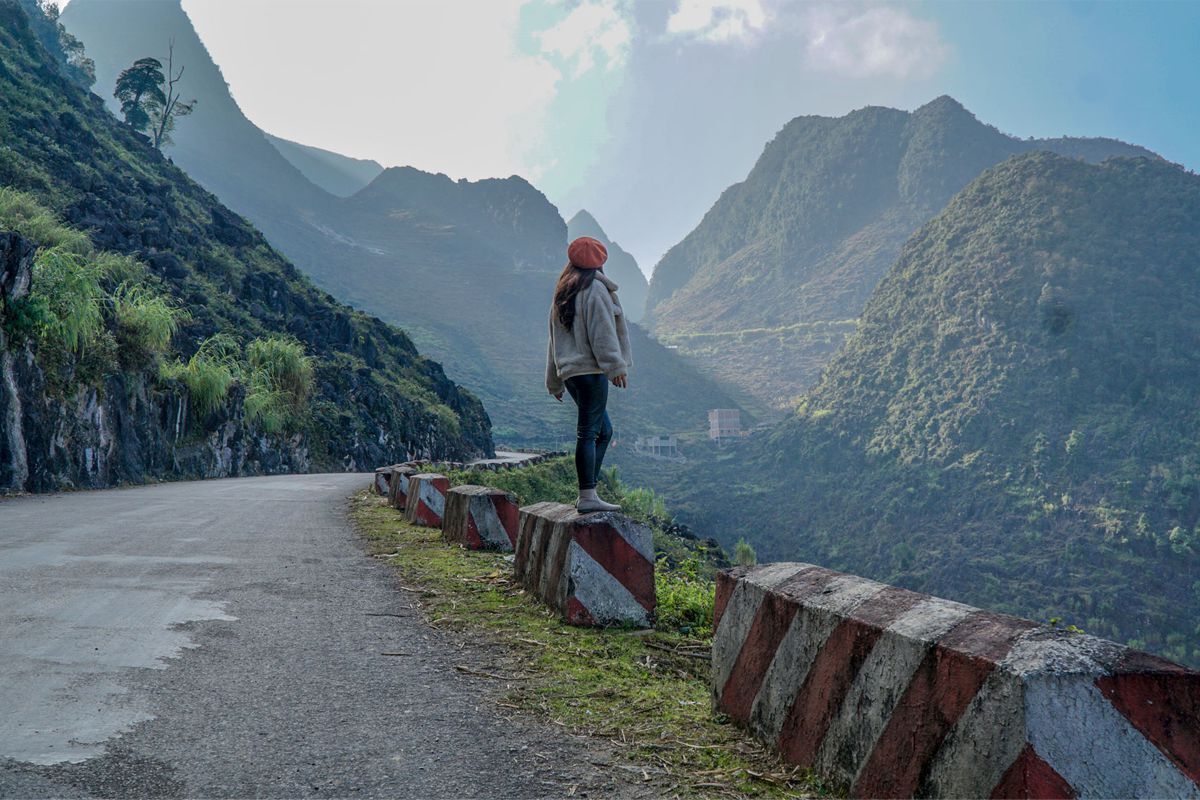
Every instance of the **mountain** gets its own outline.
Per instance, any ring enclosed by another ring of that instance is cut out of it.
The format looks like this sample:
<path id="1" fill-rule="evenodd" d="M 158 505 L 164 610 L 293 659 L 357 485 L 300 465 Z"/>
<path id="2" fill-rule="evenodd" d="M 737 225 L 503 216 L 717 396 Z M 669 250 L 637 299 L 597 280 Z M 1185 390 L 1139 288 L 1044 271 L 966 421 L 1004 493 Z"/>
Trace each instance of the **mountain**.
<path id="1" fill-rule="evenodd" d="M 96 61 L 97 93 L 109 96 L 119 71 L 147 53 L 161 53 L 173 37 L 177 61 L 186 65 L 184 96 L 199 99 L 195 113 L 181 121 L 168 155 L 206 188 L 261 229 L 269 241 L 321 287 L 339 299 L 405 328 L 422 352 L 444 364 L 449 377 L 480 395 L 495 426 L 496 436 L 512 444 L 553 442 L 564 428 L 570 430 L 569 410 L 550 401 L 544 390 L 546 323 L 552 285 L 565 260 L 567 228 L 557 210 L 541 192 L 520 177 L 465 182 L 403 166 L 382 171 L 352 196 L 338 197 L 313 182 L 318 176 L 286 144 L 281 150 L 241 112 L 178 0 L 139 3 L 74 0 L 63 13 L 63 21 Z M 699 374 L 693 363 L 638 331 L 634 332 L 635 368 L 623 425 L 630 434 L 702 429 L 709 408 L 738 404 L 718 383 Z M 691 388 L 687 396 L 673 390 L 682 384 Z"/>
<path id="2" fill-rule="evenodd" d="M 268 142 L 309 180 L 326 191 L 339 197 L 347 197 L 362 189 L 378 176 L 385 169 L 373 160 L 352 158 L 323 149 L 297 143 L 268 134 L 264 134 Z"/>
<path id="3" fill-rule="evenodd" d="M 312 274 L 340 284 L 340 294 L 349 301 L 387 319 L 402 319 L 422 350 L 455 366 L 452 376 L 479 392 L 496 422 L 496 436 L 502 440 L 549 444 L 573 428 L 571 407 L 552 402 L 544 389 L 547 319 L 554 284 L 565 260 L 567 229 L 556 209 L 540 191 L 518 176 L 472 182 L 406 168 L 388 169 L 366 188 L 342 203 L 329 221 L 352 247 L 337 246 L 352 256 L 353 270 L 346 269 L 347 257 L 331 249 L 312 252 L 303 263 Z M 698 373 L 691 364 L 632 325 L 631 338 L 635 363 L 629 391 L 623 395 L 617 422 L 629 435 L 703 428 L 708 407 L 738 405 L 728 392 Z"/>
<path id="4" fill-rule="evenodd" d="M 113 118 L 101 101 L 64 76 L 31 27 L 49 25 L 48 17 L 31 17 L 9 0 L 0 3 L 0 126 L 6 133 L 0 157 L 0 188 L 21 193 L 4 195 L 5 219 L 19 225 L 33 246 L 51 247 L 46 235 L 74 237 L 72 256 L 126 256 L 101 279 L 114 298 L 127 277 L 186 312 L 170 342 L 171 355 L 187 361 L 209 337 L 224 333 L 243 343 L 269 337 L 295 337 L 314 360 L 309 420 L 288 447 L 303 452 L 302 462 L 315 469 L 361 468 L 418 453 L 457 459 L 491 451 L 489 421 L 477 399 L 448 380 L 439 365 L 424 359 L 404 333 L 341 304 L 312 285 L 253 228 L 168 161 L 141 136 Z M 75 473 L 89 474 L 102 454 L 71 451 L 70 426 L 104 426 L 106 419 L 141 409 L 135 417 L 155 426 L 182 428 L 187 405 L 178 417 L 147 415 L 145 409 L 169 408 L 161 398 L 177 384 L 125 362 L 127 354 L 109 332 L 101 332 L 102 346 L 84 353 L 95 379 L 90 385 L 78 380 L 83 364 L 41 348 L 6 351 L 5 360 L 39 358 L 41 376 L 21 366 L 16 377 L 29 380 L 18 392 L 60 423 L 33 426 L 54 458 L 73 457 Z M 219 423 L 218 451 L 228 432 L 242 431 L 255 452 L 280 442 L 247 426 L 251 411 L 229 407 L 197 418 L 196 436 L 208 435 Z M 142 471 L 137 464 L 113 474 L 122 481 L 174 475 L 169 451 Z M 137 448 L 141 430 L 108 430 L 105 449 Z M 228 453 L 217 452 L 221 474 L 265 469 L 250 462 L 228 464 Z M 36 328 L 37 315 L 29 308 L 25 318 L 6 316 L 5 329 Z M 35 201 L 51 209 L 60 220 L 52 225 L 28 210 Z M 13 411 L 11 386 L 4 386 L 6 409 Z M 103 303 L 97 308 L 106 321 L 113 311 Z M 59 395 L 40 392 L 42 378 L 48 391 L 58 384 Z"/>
<path id="5" fill-rule="evenodd" d="M 194 113 L 178 123 L 166 152 L 187 174 L 260 229 L 274 245 L 295 261 L 295 252 L 282 244 L 295 239 L 305 246 L 321 238 L 321 234 L 296 218 L 320 217 L 336 198 L 307 178 L 300 169 L 293 165 L 242 112 L 234 99 L 223 76 L 194 29 L 179 0 L 154 0 L 150 2 L 111 2 L 107 0 L 73 0 L 61 14 L 61 23 L 82 42 L 95 64 L 96 83 L 94 90 L 118 116 L 119 104 L 112 95 L 118 74 L 139 58 L 153 56 L 167 64 L 168 48 L 172 43 L 175 67 L 185 69 L 180 88 L 183 98 L 198 101 Z"/>
<path id="6" fill-rule="evenodd" d="M 794 414 L 769 435 L 723 454 L 683 481 L 692 519 L 732 540 L 743 534 L 765 559 L 802 559 L 992 608 L 1043 618 L 1061 617 L 1099 635 L 1131 641 L 1196 665 L 1200 657 L 1200 405 L 1200 176 L 1158 159 L 1114 159 L 1097 166 L 1040 151 L 1016 157 L 984 173 L 911 238 L 866 305 L 859 328 Z M 710 493 L 713 484 L 742 486 L 737 503 Z"/>
<path id="7" fill-rule="evenodd" d="M 648 291 L 648 282 L 633 256 L 610 239 L 595 218 L 587 210 L 579 210 L 567 223 L 567 233 L 569 241 L 582 236 L 589 236 L 600 241 L 606 246 L 609 256 L 605 268 L 606 274 L 618 284 L 623 307 L 629 319 L 634 322 L 640 322 L 644 314 L 645 304 Z"/>
<path id="8" fill-rule="evenodd" d="M 939 211 L 954 194 L 985 169 L 1019 153 L 1041 148 L 1095 161 L 1111 156 L 1154 155 L 1141 148 L 1105 139 L 1018 140 L 980 122 L 954 99 L 943 96 L 912 112 L 870 106 L 839 118 L 804 116 L 791 120 L 768 145 L 745 180 L 727 189 L 691 233 L 665 254 L 654 270 L 646 307 L 653 333 L 691 353 L 706 347 L 713 374 L 737 378 L 739 364 L 770 360 L 775 375 L 756 373 L 742 377 L 741 385 L 775 406 L 786 407 L 816 378 L 829 353 L 836 351 L 867 299 L 910 235 Z"/>

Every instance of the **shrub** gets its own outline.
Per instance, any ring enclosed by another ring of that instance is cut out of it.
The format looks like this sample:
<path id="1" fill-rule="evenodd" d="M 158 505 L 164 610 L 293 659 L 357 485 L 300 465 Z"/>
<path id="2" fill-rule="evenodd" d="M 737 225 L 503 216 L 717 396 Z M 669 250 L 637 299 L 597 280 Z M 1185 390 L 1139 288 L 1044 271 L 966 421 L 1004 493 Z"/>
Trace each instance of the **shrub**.
<path id="1" fill-rule="evenodd" d="M 40 253 L 34 264 L 31 296 L 44 298 L 45 316 L 41 330 L 43 340 L 63 349 L 78 352 L 99 334 L 103 326 L 102 304 L 104 292 L 101 286 L 102 270 L 97 263 L 71 251 L 55 247 Z"/>
<path id="2" fill-rule="evenodd" d="M 740 566 L 753 566 L 757 564 L 757 556 L 753 547 L 743 538 L 739 538 L 735 546 L 734 557 L 734 562 Z"/>
<path id="3" fill-rule="evenodd" d="M 305 353 L 304 345 L 293 339 L 277 336 L 252 340 L 247 349 L 247 359 L 253 383 L 257 382 L 273 391 L 281 392 L 294 408 L 302 408 L 312 390 L 313 370 L 311 360 Z"/>
<path id="4" fill-rule="evenodd" d="M 298 423 L 307 407 L 307 402 L 312 390 L 313 367 L 303 345 L 295 340 L 282 337 L 270 337 L 253 340 L 247 348 L 249 382 L 245 405 L 246 419 L 267 434 L 274 434 L 293 427 Z"/>
<path id="5" fill-rule="evenodd" d="M 292 418 L 287 399 L 282 392 L 262 387 L 251 387 L 246 396 L 244 405 L 246 418 L 249 423 L 255 425 L 265 433 L 271 435 L 281 432 L 291 424 Z"/>
<path id="6" fill-rule="evenodd" d="M 112 299 L 116 321 L 122 332 L 122 343 L 135 348 L 141 353 L 148 355 L 167 353 L 178 326 L 182 312 L 167 299 L 144 286 L 122 283 L 113 294 Z"/>
<path id="7" fill-rule="evenodd" d="M 703 638 L 711 634 L 712 630 L 715 600 L 715 584 L 712 580 L 701 578 L 701 571 L 704 566 L 699 559 L 692 557 L 672 569 L 666 558 L 660 558 L 655 574 L 657 600 L 656 625 L 661 630 L 679 631 Z"/>
<path id="8" fill-rule="evenodd" d="M 175 362 L 163 365 L 159 372 L 162 378 L 181 381 L 187 388 L 192 408 L 197 417 L 204 417 L 216 411 L 226 399 L 230 388 L 237 379 L 241 371 L 237 356 L 238 350 L 236 341 L 226 334 L 218 334 L 204 341 L 186 364 Z"/>
<path id="9" fill-rule="evenodd" d="M 644 488 L 634 488 L 626 492 L 621 500 L 624 510 L 631 515 L 644 520 L 656 519 L 663 520 L 667 519 L 667 513 L 664 501 L 652 489 Z"/>

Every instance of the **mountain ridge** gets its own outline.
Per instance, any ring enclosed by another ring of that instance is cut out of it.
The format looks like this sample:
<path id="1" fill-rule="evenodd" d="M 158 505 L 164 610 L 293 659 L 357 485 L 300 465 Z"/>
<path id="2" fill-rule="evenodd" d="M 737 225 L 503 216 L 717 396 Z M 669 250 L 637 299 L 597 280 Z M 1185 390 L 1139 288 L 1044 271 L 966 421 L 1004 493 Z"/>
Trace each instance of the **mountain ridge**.
<path id="1" fill-rule="evenodd" d="M 1105 139 L 1018 140 L 982 122 L 951 97 L 942 96 L 910 112 L 870 105 L 841 117 L 802 116 L 789 121 L 767 145 L 746 179 L 727 188 L 693 231 L 667 252 L 656 266 L 650 284 L 647 319 L 656 336 L 690 351 L 691 336 L 847 321 L 855 318 L 909 236 L 938 212 L 955 193 L 987 168 L 1029 150 L 1055 148 L 1094 159 L 1113 154 L 1154 155 L 1142 147 Z M 777 407 L 784 407 L 818 375 L 807 338 L 794 334 L 776 357 L 783 359 L 774 377 L 757 377 L 742 386 Z M 708 362 L 727 379 L 737 371 L 721 362 L 755 362 L 763 354 L 754 337 L 745 337 Z"/>

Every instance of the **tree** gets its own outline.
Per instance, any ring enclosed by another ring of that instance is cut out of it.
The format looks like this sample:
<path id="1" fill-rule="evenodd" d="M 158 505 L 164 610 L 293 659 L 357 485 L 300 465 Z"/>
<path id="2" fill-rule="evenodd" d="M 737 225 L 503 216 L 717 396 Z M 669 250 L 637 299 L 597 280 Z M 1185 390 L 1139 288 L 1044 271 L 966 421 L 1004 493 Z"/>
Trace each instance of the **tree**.
<path id="1" fill-rule="evenodd" d="M 180 67 L 178 73 L 174 72 L 173 58 L 174 40 L 170 40 L 166 76 L 166 88 L 164 102 L 151 117 L 152 125 L 152 135 L 155 147 L 161 149 L 162 145 L 171 143 L 170 134 L 174 129 L 176 119 L 191 114 L 196 104 L 195 100 L 183 101 L 175 88 L 184 75 L 184 66 Z"/>
<path id="2" fill-rule="evenodd" d="M 95 82 L 95 65 L 93 60 L 87 57 L 82 42 L 68 32 L 59 21 L 60 10 L 57 3 L 47 0 L 19 0 L 30 20 L 32 29 L 42 44 L 60 66 L 67 78 L 86 90 L 90 90 Z"/>
<path id="3" fill-rule="evenodd" d="M 149 134 L 156 149 L 171 142 L 170 134 L 174 129 L 176 119 L 191 114 L 197 101 L 183 101 L 177 87 L 185 73 L 183 65 L 175 72 L 173 53 L 173 39 L 169 45 L 168 58 L 166 68 L 159 59 L 151 57 L 141 58 L 119 75 L 114 95 L 121 103 L 122 112 L 127 123 L 136 130 Z"/>
<path id="4" fill-rule="evenodd" d="M 121 72 L 117 80 L 114 95 L 121 103 L 121 109 L 126 122 L 137 131 L 146 132 L 150 129 L 152 118 L 167 102 L 161 86 L 165 81 L 162 64 L 157 58 L 143 58 L 134 62 L 132 66 Z"/>

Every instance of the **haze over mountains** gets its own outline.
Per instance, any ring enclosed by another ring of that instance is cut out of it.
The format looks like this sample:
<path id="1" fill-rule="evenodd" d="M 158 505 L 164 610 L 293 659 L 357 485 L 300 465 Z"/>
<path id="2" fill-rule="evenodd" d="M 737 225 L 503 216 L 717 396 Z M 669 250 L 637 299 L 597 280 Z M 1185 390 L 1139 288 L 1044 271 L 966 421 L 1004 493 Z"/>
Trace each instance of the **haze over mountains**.
<path id="1" fill-rule="evenodd" d="M 951 196 L 986 169 L 1016 154 L 1039 148 L 1095 161 L 1114 155 L 1154 155 L 1142 148 L 1106 139 L 1018 140 L 980 122 L 951 97 L 941 97 L 912 112 L 870 106 L 839 118 L 804 116 L 791 120 L 767 146 L 746 180 L 727 189 L 692 233 L 667 253 L 654 269 L 646 308 L 653 333 L 705 358 L 701 361 L 714 375 L 730 380 L 770 404 L 784 408 L 811 384 L 844 335 L 907 238 L 944 206 Z"/>
<path id="2" fill-rule="evenodd" d="M 564 261 L 567 228 L 556 208 L 522 177 L 467 182 L 403 167 L 384 170 L 353 195 L 338 198 L 305 176 L 344 191 L 371 171 L 370 164 L 350 167 L 345 160 L 331 159 L 342 178 L 331 178 L 311 162 L 312 149 L 277 148 L 241 112 L 177 0 L 142 4 L 73 0 L 62 19 L 97 62 L 97 93 L 107 95 L 118 71 L 147 53 L 160 53 L 174 36 L 177 62 L 187 65 L 184 94 L 200 100 L 195 113 L 181 125 L 168 154 L 205 186 L 260 227 L 269 240 L 318 283 L 340 299 L 406 328 L 422 351 L 444 363 L 449 375 L 478 392 L 496 425 L 498 436 L 509 441 L 548 441 L 569 424 L 567 409 L 549 402 L 543 387 L 546 321 L 553 282 Z M 672 352 L 635 329 L 633 335 L 637 374 L 624 398 L 628 432 L 636 434 L 700 428 L 708 407 L 736 405 L 730 394 Z M 673 386 L 688 386 L 687 395 L 673 391 Z"/>

